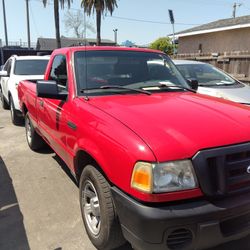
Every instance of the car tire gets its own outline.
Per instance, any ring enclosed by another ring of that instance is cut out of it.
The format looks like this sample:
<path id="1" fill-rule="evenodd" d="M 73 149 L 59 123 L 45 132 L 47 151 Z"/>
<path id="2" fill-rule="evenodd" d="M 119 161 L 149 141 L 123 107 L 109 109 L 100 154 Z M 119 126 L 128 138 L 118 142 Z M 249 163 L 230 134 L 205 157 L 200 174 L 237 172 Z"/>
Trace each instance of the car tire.
<path id="1" fill-rule="evenodd" d="M 26 139 L 29 147 L 34 151 L 36 151 L 44 147 L 45 145 L 45 141 L 40 137 L 42 136 L 38 135 L 33 126 L 29 116 L 29 114 L 27 111 L 25 118 L 25 123 Z"/>
<path id="2" fill-rule="evenodd" d="M 15 108 L 13 100 L 11 96 L 9 98 L 10 102 L 10 106 L 11 120 L 14 125 L 23 125 L 23 118 L 19 116 L 18 117 L 17 110 Z"/>
<path id="3" fill-rule="evenodd" d="M 3 109 L 8 110 L 9 108 L 9 106 L 5 99 L 1 89 L 0 88 L 0 93 L 1 105 Z"/>
<path id="4" fill-rule="evenodd" d="M 110 186 L 106 179 L 96 167 L 92 165 L 87 165 L 82 172 L 79 185 L 80 201 L 82 216 L 87 233 L 91 241 L 96 248 L 100 250 L 107 250 L 114 249 L 122 245 L 126 242 L 122 234 L 121 228 L 116 212 L 111 195 Z"/>

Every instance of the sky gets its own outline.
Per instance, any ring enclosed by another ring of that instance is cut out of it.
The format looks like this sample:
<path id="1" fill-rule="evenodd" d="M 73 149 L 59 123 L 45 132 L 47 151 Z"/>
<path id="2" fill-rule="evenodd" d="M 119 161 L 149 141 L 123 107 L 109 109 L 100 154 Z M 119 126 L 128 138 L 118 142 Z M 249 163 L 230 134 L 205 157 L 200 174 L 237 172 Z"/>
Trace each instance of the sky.
<path id="1" fill-rule="evenodd" d="M 237 7 L 236 16 L 250 15 L 250 0 L 213 0 L 121 0 L 117 0 L 118 8 L 116 8 L 112 16 L 108 13 L 102 17 L 101 38 L 114 40 L 114 29 L 118 29 L 117 33 L 118 43 L 129 40 L 139 45 L 145 45 L 149 44 L 158 38 L 166 36 L 172 33 L 172 26 L 169 20 L 168 9 L 172 9 L 174 13 L 175 23 L 175 30 L 176 32 L 210 22 L 218 20 L 232 17 L 233 6 L 234 2 L 241 3 L 241 7 Z M 43 7 L 42 0 L 29 0 L 30 22 L 31 42 L 36 43 L 38 37 L 49 38 L 54 38 L 55 34 L 53 8 L 53 0 L 49 0 L 49 5 L 45 8 Z M 27 42 L 26 7 L 25 0 L 5 0 L 5 5 L 7 21 L 8 38 L 9 42 Z M 64 9 L 60 9 L 60 31 L 62 36 L 73 37 L 73 32 L 67 32 L 64 23 L 65 15 L 68 9 L 66 4 Z M 0 40 L 5 41 L 4 31 L 2 0 L 0 0 Z M 73 0 L 70 11 L 75 12 L 78 10 L 84 11 L 80 6 L 81 0 Z M 85 18 L 95 27 L 95 15 L 91 15 Z M 91 38 L 97 37 L 95 33 L 88 32 L 86 37 Z"/>

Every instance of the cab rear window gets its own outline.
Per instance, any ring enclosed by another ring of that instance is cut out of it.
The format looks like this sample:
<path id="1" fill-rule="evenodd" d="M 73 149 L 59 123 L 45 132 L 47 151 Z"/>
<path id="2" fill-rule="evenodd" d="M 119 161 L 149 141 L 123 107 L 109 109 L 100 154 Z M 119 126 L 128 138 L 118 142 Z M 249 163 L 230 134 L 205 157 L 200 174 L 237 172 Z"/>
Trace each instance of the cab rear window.
<path id="1" fill-rule="evenodd" d="M 43 75 L 45 71 L 48 62 L 49 61 L 44 59 L 42 60 L 17 60 L 15 64 L 14 73 L 16 75 Z"/>

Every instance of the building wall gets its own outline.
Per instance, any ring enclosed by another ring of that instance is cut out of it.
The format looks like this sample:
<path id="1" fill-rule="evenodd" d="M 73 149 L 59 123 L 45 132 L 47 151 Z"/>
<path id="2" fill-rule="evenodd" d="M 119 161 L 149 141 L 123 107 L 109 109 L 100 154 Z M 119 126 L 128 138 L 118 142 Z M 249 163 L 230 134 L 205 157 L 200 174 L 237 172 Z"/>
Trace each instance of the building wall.
<path id="1" fill-rule="evenodd" d="M 198 53 L 200 48 L 202 53 L 212 53 L 221 52 L 219 53 L 234 51 L 250 51 L 250 28 L 242 28 L 240 29 L 222 31 L 204 34 L 182 37 L 179 38 L 178 54 L 189 53 Z"/>

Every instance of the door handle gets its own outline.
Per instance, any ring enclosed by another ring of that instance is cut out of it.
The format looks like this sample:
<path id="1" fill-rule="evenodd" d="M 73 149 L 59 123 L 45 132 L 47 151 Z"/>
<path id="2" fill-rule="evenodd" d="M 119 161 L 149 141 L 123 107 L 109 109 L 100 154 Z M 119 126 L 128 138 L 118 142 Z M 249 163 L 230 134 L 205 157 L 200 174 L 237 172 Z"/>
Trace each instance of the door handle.
<path id="1" fill-rule="evenodd" d="M 74 122 L 68 121 L 67 122 L 67 126 L 73 130 L 76 130 L 77 128 L 76 124 L 72 123 Z"/>

